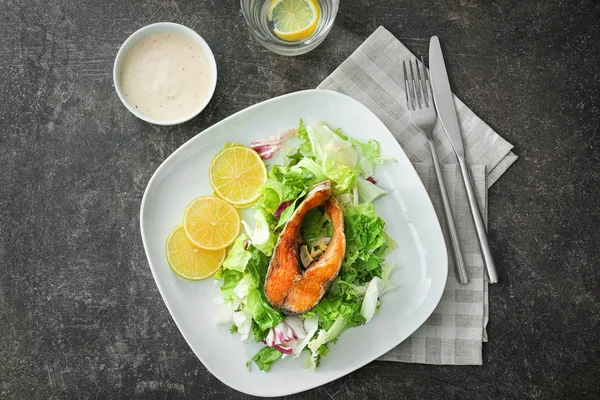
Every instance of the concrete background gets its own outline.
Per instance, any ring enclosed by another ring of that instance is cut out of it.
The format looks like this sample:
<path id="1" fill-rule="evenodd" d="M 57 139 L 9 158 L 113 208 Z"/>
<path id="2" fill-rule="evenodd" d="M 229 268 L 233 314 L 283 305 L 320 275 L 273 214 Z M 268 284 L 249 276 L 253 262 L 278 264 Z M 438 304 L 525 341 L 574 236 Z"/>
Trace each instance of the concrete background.
<path id="1" fill-rule="evenodd" d="M 485 344 L 483 367 L 432 366 L 375 362 L 335 382 L 290 398 L 305 399 L 480 399 L 581 399 L 598 397 L 600 371 L 599 204 L 600 192 L 600 45 L 600 3 L 596 1 L 486 1 L 464 0 L 342 1 L 336 24 L 327 40 L 312 53 L 293 59 L 272 54 L 256 43 L 247 32 L 236 1 L 0 0 L 0 397 L 10 399 L 59 398 L 249 398 L 219 383 L 191 352 L 163 304 L 148 267 L 140 238 L 138 215 L 142 193 L 153 171 L 171 152 L 199 132 L 235 112 L 263 100 L 300 89 L 314 88 L 381 24 L 417 54 L 426 56 L 430 35 L 441 36 L 454 90 L 467 105 L 515 146 L 520 159 L 489 192 L 490 241 L 502 282 L 490 289 L 489 344 Z M 176 21 L 197 30 L 212 47 L 220 73 L 215 97 L 202 115 L 183 125 L 170 128 L 152 126 L 133 117 L 119 101 L 112 85 L 112 64 L 119 46 L 135 29 L 156 21 Z"/>

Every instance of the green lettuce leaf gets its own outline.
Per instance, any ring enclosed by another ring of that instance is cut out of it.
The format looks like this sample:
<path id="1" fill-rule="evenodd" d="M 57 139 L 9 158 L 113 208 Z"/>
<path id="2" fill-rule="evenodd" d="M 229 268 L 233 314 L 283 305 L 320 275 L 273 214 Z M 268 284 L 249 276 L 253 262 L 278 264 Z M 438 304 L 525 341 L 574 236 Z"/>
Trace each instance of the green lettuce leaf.
<path id="1" fill-rule="evenodd" d="M 307 128 L 308 134 L 313 150 L 317 162 L 322 162 L 327 154 L 334 154 L 338 163 L 353 168 L 356 166 L 359 156 L 352 144 L 352 143 L 342 138 L 331 130 L 323 121 L 317 121 L 310 124 Z"/>
<path id="2" fill-rule="evenodd" d="M 273 327 L 283 320 L 283 316 L 277 311 L 272 308 L 265 297 L 263 287 L 267 268 L 270 260 L 260 251 L 252 246 L 250 247 L 251 257 L 247 265 L 248 272 L 252 282 L 246 298 L 246 306 L 245 310 L 250 314 L 260 330 L 264 331 Z"/>
<path id="3" fill-rule="evenodd" d="M 346 329 L 365 323 L 365 318 L 360 314 L 360 310 L 362 302 L 358 301 L 346 302 L 342 302 L 341 297 L 331 302 L 321 309 L 316 311 L 319 316 L 319 326 L 322 327 L 318 332 L 315 338 L 310 341 L 307 346 L 311 352 L 311 356 L 307 361 L 307 366 L 312 369 L 318 366 L 320 357 L 326 355 L 328 351 L 327 344 L 331 342 L 336 342 L 340 334 Z M 325 318 L 327 322 L 321 323 L 321 318 Z"/>
<path id="4" fill-rule="evenodd" d="M 224 300 L 227 302 L 232 300 L 234 294 L 234 290 L 243 277 L 243 273 L 233 269 L 223 269 L 222 275 L 223 281 L 220 289 Z"/>
<path id="5" fill-rule="evenodd" d="M 353 189 L 357 173 L 356 166 L 359 156 L 351 143 L 333 132 L 325 123 L 318 121 L 306 127 L 316 163 L 320 165 L 324 175 L 334 182 L 334 193 L 341 193 L 347 192 Z"/>
<path id="6" fill-rule="evenodd" d="M 313 155 L 313 151 L 311 143 L 309 138 L 308 133 L 302 119 L 300 119 L 299 124 L 297 131 L 297 136 L 301 143 L 299 147 L 299 151 L 305 155 L 309 156 Z"/>
<path id="7" fill-rule="evenodd" d="M 361 314 L 365 320 L 365 322 L 369 322 L 374 315 L 379 305 L 379 297 L 388 291 L 397 288 L 398 285 L 388 280 L 385 280 L 375 276 L 368 285 L 361 308 Z"/>
<path id="8" fill-rule="evenodd" d="M 337 162 L 335 153 L 328 153 L 323 160 L 323 171 L 326 176 L 334 182 L 334 186 L 333 189 L 335 194 L 345 193 L 350 191 L 353 189 L 357 175 L 357 170 Z"/>
<path id="9" fill-rule="evenodd" d="M 297 200 L 302 193 L 306 193 L 308 187 L 312 186 L 314 183 L 314 175 L 307 169 L 299 168 L 301 169 L 291 169 L 283 174 L 282 187 L 281 202 Z"/>
<path id="10" fill-rule="evenodd" d="M 379 165 L 386 161 L 397 161 L 393 158 L 383 157 L 380 154 L 380 143 L 372 139 L 371 139 L 364 143 L 343 134 L 342 133 L 341 129 L 335 129 L 332 131 L 341 138 L 350 142 L 359 155 L 359 159 L 357 165 L 357 170 L 363 178 L 366 178 L 373 175 L 375 165 Z"/>
<path id="11" fill-rule="evenodd" d="M 262 287 L 258 288 L 252 287 L 249 291 L 247 298 L 246 310 L 252 317 L 261 331 L 265 331 L 275 326 L 283 320 L 283 316 L 271 307 L 263 293 Z"/>
<path id="12" fill-rule="evenodd" d="M 291 168 L 292 171 L 296 171 L 300 169 L 304 169 L 310 172 L 313 176 L 312 183 L 317 183 L 323 181 L 327 179 L 327 177 L 324 173 L 321 166 L 311 158 L 304 158 L 299 161 L 296 165 Z"/>
<path id="13" fill-rule="evenodd" d="M 346 247 L 346 255 L 342 265 L 342 269 L 339 278 L 348 283 L 354 283 L 355 279 L 358 279 L 358 283 L 369 281 L 376 276 L 381 276 L 381 271 L 384 260 L 382 255 L 387 247 L 384 232 L 385 223 L 376 213 L 372 203 L 364 203 L 360 205 L 345 207 L 345 230 L 347 242 Z"/>
<path id="14" fill-rule="evenodd" d="M 386 246 L 385 251 L 384 250 L 380 256 L 385 257 L 398 247 L 398 245 L 392 237 L 390 236 L 384 231 L 383 235 L 385 246 Z M 383 278 L 386 279 L 388 278 Z"/>
<path id="15" fill-rule="evenodd" d="M 387 192 L 371 182 L 361 177 L 357 177 L 356 184 L 358 191 L 359 198 L 361 202 L 366 203 L 372 202 L 380 197 L 384 196 Z"/>
<path id="16" fill-rule="evenodd" d="M 291 218 L 298 202 L 299 198 L 298 198 L 292 202 L 281 214 L 278 222 L 275 228 L 275 229 L 279 229 L 280 227 L 284 226 L 287 221 Z"/>
<path id="17" fill-rule="evenodd" d="M 283 188 L 281 182 L 274 179 L 268 179 L 258 190 L 262 195 L 257 203 L 254 208 L 261 209 L 270 214 L 273 214 L 276 210 L 278 206 L 281 201 L 282 191 Z"/>
<path id="18" fill-rule="evenodd" d="M 287 164 L 288 168 L 296 165 L 305 157 L 299 149 L 296 149 L 295 151 L 288 154 L 285 156 L 289 159 Z"/>
<path id="19" fill-rule="evenodd" d="M 253 246 L 250 246 L 248 250 L 251 254 L 251 257 L 247 264 L 247 269 L 252 279 L 252 281 L 255 287 L 262 287 L 264 284 L 265 275 L 268 267 L 269 262 L 269 258 Z"/>
<path id="20" fill-rule="evenodd" d="M 244 249 L 244 245 L 249 236 L 243 233 L 238 236 L 238 237 L 229 251 L 226 258 L 223 263 L 222 268 L 224 269 L 235 270 L 242 273 L 245 271 L 247 263 L 251 256 L 250 252 Z"/>
<path id="21" fill-rule="evenodd" d="M 372 203 L 364 203 L 362 204 L 356 205 L 344 208 L 344 212 L 345 216 L 353 216 L 362 215 L 371 219 L 378 218 L 377 214 Z"/>
<path id="22" fill-rule="evenodd" d="M 255 227 L 253 230 L 243 219 L 242 223 L 251 240 L 253 246 L 258 249 L 267 256 L 271 256 L 272 253 L 277 240 L 277 236 L 273 229 L 274 221 L 273 216 L 261 208 L 257 208 L 254 215 L 255 223 Z"/>
<path id="23" fill-rule="evenodd" d="M 263 347 L 258 351 L 256 355 L 252 357 L 252 361 L 258 366 L 260 370 L 265 371 L 269 371 L 273 363 L 281 358 L 282 353 L 274 348 L 270 347 Z"/>

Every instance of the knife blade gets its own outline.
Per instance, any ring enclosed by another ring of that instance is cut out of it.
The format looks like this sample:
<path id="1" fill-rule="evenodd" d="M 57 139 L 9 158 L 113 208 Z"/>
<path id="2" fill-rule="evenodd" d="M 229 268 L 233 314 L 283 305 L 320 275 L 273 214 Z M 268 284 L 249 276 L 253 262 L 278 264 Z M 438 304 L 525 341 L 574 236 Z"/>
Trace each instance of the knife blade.
<path id="1" fill-rule="evenodd" d="M 498 278 L 487 237 L 487 233 L 476 197 L 465 156 L 462 135 L 457 116 L 453 97 L 439 40 L 437 36 L 433 36 L 430 41 L 429 57 L 430 67 L 430 78 L 435 106 L 441 123 L 448 137 L 457 157 L 466 192 L 470 210 L 474 222 L 482 256 L 487 272 L 489 283 L 496 283 Z"/>
<path id="2" fill-rule="evenodd" d="M 430 77 L 433 95 L 435 100 L 435 104 L 441 123 L 449 138 L 453 148 L 458 155 L 464 155 L 464 148 L 462 136 L 457 116 L 452 93 L 449 82 L 440 42 L 437 36 L 433 36 L 430 41 L 429 55 L 430 73 Z"/>

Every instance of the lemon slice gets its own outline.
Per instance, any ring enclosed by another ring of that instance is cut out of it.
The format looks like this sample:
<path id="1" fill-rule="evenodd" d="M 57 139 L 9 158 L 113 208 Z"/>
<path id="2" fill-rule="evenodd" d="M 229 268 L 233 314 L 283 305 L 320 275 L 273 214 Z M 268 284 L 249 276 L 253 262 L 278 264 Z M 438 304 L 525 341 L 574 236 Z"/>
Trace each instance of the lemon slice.
<path id="1" fill-rule="evenodd" d="M 184 219 L 183 226 L 186 234 L 190 241 L 197 246 L 203 249 L 210 250 L 216 250 L 223 249 L 231 245 L 240 232 L 240 218 L 238 212 L 233 206 L 221 199 L 211 196 L 203 196 L 195 199 L 188 205 L 184 213 Z"/>
<path id="2" fill-rule="evenodd" d="M 216 195 L 226 201 L 239 208 L 248 206 L 258 199 L 261 195 L 256 190 L 266 181 L 267 175 L 265 164 L 257 153 L 253 150 L 247 147 L 241 146 L 235 146 L 224 149 L 214 157 L 209 168 L 209 175 L 210 183 Z"/>
<path id="3" fill-rule="evenodd" d="M 274 23 L 274 33 L 279 37 L 284 40 L 292 42 L 303 40 L 311 36 L 316 30 L 320 17 L 320 8 L 317 0 L 272 0 L 268 10 L 268 19 Z"/>
<path id="4" fill-rule="evenodd" d="M 224 261 L 226 253 L 226 249 L 214 250 L 204 250 L 194 245 L 189 239 L 185 233 L 183 225 L 180 224 L 172 230 L 167 240 L 166 247 L 166 252 L 168 263 L 174 272 L 183 278 L 191 280 L 199 280 L 207 278 L 211 276 L 217 271 Z"/>

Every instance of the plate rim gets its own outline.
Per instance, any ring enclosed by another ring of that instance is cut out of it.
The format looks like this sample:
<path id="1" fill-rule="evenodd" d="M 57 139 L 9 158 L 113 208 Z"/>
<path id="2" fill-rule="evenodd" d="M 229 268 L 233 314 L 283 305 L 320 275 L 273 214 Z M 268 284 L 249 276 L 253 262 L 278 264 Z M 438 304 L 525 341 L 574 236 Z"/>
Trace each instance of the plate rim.
<path id="1" fill-rule="evenodd" d="M 306 89 L 285 94 L 265 100 L 242 109 L 206 128 L 182 144 L 167 157 L 156 169 L 146 185 L 140 206 L 139 218 L 140 222 L 140 232 L 147 261 L 156 285 L 163 301 L 173 321 L 189 347 L 197 358 L 210 373 L 224 384 L 239 392 L 254 396 L 265 397 L 275 397 L 292 395 L 313 389 L 337 380 L 357 370 L 374 361 L 406 340 L 427 321 L 439 304 L 443 295 L 448 279 L 448 249 L 441 225 L 430 196 L 425 187 L 414 166 L 398 142 L 398 146 L 409 162 L 410 166 L 417 176 L 420 186 L 426 195 L 428 206 L 435 217 L 437 230 L 443 246 L 442 257 L 442 268 L 444 272 L 442 279 L 442 288 L 432 304 L 431 310 L 427 310 L 426 316 L 404 339 L 376 356 L 366 358 L 366 362 L 359 362 L 357 366 L 326 382 L 313 384 L 308 384 L 305 388 L 288 390 L 280 393 L 249 392 L 232 386 L 215 373 L 210 365 L 205 363 L 200 355 L 196 352 L 174 316 L 171 305 L 164 292 L 162 285 L 156 275 L 151 261 L 145 232 L 143 215 L 146 207 L 148 193 L 155 180 L 177 155 L 187 147 L 204 137 L 207 132 L 242 114 L 249 112 L 265 104 L 275 102 L 285 98 L 306 94 L 325 94 L 339 97 L 356 104 L 374 117 L 385 133 L 389 135 L 397 142 L 397 140 L 389 129 L 377 115 L 361 102 L 348 95 L 330 90 L 322 89 Z"/>

